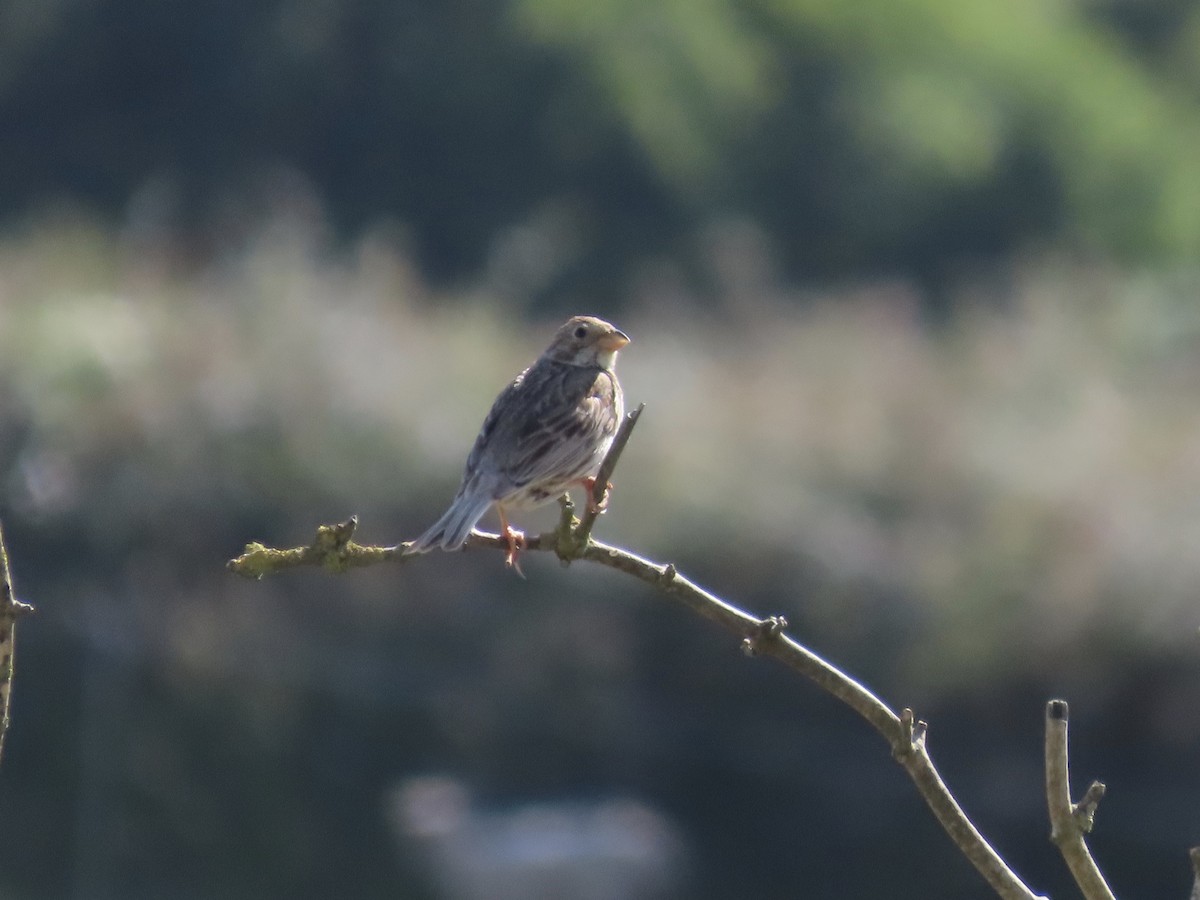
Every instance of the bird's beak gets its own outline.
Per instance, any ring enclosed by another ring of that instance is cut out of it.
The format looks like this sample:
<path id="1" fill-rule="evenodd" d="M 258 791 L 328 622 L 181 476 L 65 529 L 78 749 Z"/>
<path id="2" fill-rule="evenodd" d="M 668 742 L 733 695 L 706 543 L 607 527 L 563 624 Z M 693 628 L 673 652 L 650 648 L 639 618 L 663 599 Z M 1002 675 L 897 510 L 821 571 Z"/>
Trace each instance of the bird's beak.
<path id="1" fill-rule="evenodd" d="M 615 330 L 611 333 L 606 335 L 599 340 L 598 344 L 604 352 L 616 352 L 625 346 L 630 343 L 630 338 L 619 330 Z"/>

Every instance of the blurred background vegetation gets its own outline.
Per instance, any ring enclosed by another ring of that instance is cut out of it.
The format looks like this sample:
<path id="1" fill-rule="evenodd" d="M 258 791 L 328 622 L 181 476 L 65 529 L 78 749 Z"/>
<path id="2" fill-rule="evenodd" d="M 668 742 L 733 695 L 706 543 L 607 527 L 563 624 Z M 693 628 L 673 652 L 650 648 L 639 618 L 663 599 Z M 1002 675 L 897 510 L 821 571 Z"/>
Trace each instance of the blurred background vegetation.
<path id="1" fill-rule="evenodd" d="M 9 0 L 0 10 L 0 502 L 19 592 L 40 609 L 20 630 L 12 728 L 0 777 L 0 895 L 6 898 L 313 897 L 986 897 L 984 885 L 951 848 L 875 736 L 836 704 L 625 578 L 533 557 L 521 582 L 492 554 L 433 555 L 405 568 L 239 582 L 222 569 L 245 542 L 307 543 L 317 524 L 359 514 L 362 540 L 389 543 L 418 534 L 448 502 L 480 420 L 500 386 L 539 352 L 561 317 L 595 311 L 634 336 L 620 363 L 628 401 L 648 403 L 597 536 L 665 561 L 754 612 L 787 614 L 799 638 L 932 722 L 931 751 L 971 816 L 1039 892 L 1070 892 L 1047 833 L 1041 787 L 1042 704 L 1058 694 L 1073 701 L 1076 774 L 1110 782 L 1093 843 L 1120 896 L 1184 896 L 1197 825 L 1200 414 L 1200 4 L 1189 0 L 1008 1 L 624 0 L 181 2 L 165 0 Z M 548 527 L 553 509 L 519 523 Z"/>

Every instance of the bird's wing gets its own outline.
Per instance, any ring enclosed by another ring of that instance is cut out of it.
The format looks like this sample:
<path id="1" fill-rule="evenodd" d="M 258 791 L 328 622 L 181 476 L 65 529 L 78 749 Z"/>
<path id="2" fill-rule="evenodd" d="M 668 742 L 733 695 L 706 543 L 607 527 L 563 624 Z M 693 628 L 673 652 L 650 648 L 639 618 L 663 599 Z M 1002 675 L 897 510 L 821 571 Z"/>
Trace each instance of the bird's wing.
<path id="1" fill-rule="evenodd" d="M 546 374 L 544 384 L 530 384 L 524 387 L 539 401 L 530 405 L 512 420 L 512 438 L 501 468 L 515 486 L 522 487 L 546 480 L 567 481 L 582 477 L 593 467 L 598 448 L 602 448 L 615 432 L 619 419 L 620 389 L 611 373 L 605 370 L 556 365 Z"/>

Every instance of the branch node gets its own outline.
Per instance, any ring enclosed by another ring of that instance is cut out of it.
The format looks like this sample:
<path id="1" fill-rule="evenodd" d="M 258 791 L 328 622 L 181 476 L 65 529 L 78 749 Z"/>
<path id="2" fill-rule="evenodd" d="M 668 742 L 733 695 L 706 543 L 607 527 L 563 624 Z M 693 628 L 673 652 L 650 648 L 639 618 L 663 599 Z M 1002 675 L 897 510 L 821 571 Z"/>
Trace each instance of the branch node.
<path id="1" fill-rule="evenodd" d="M 1091 832 L 1093 828 L 1095 815 L 1100 801 L 1106 793 L 1106 784 L 1094 780 L 1089 786 L 1080 801 L 1072 805 L 1071 812 L 1081 832 L 1086 834 Z"/>
<path id="2" fill-rule="evenodd" d="M 574 505 L 569 498 L 560 501 L 562 509 L 559 523 L 553 534 L 553 550 L 563 568 L 567 568 L 573 560 L 581 556 L 589 541 L 588 537 L 580 532 L 580 522 L 574 515 Z"/>
<path id="3" fill-rule="evenodd" d="M 788 623 L 785 616 L 771 616 L 758 622 L 753 626 L 750 634 L 742 640 L 741 649 L 746 655 L 752 657 L 759 654 L 765 644 L 778 639 L 787 627 Z M 674 578 L 674 567 L 669 567 L 672 572 Z"/>
<path id="4" fill-rule="evenodd" d="M 333 525 L 319 526 L 312 547 L 327 571 L 338 573 L 345 571 L 347 567 L 347 552 L 351 545 L 353 536 L 357 527 L 357 516 L 351 516 L 347 521 Z"/>
<path id="5" fill-rule="evenodd" d="M 663 566 L 659 580 L 661 585 L 665 587 L 671 585 L 674 581 L 678 573 L 674 563 L 668 563 Z"/>
<path id="6" fill-rule="evenodd" d="M 928 726 L 926 721 L 916 719 L 913 709 L 905 707 L 901 712 L 899 720 L 899 734 L 893 748 L 893 755 L 897 760 L 901 760 L 924 747 L 926 741 Z"/>
<path id="7" fill-rule="evenodd" d="M 914 747 L 923 747 L 926 742 L 928 727 L 928 723 L 924 720 L 918 720 L 913 727 L 912 739 Z"/>
<path id="8" fill-rule="evenodd" d="M 567 534 L 571 532 L 578 526 L 579 522 L 575 515 L 575 505 L 569 493 L 565 492 L 559 497 L 560 513 L 557 529 L 560 533 Z"/>
<path id="9" fill-rule="evenodd" d="M 338 524 L 319 526 L 314 544 L 314 549 L 327 553 L 338 553 L 344 550 L 351 540 L 358 525 L 357 515 L 353 515 L 346 521 Z"/>

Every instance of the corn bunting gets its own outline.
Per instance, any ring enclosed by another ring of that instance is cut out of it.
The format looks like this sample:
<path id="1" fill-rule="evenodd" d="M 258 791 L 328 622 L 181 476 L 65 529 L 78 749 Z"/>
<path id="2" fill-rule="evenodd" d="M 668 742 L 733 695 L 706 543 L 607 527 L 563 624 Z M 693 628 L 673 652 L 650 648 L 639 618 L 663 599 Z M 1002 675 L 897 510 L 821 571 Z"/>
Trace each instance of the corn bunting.
<path id="1" fill-rule="evenodd" d="M 503 535 L 509 544 L 506 564 L 520 570 L 517 560 L 525 535 L 510 526 L 507 511 L 539 506 L 579 483 L 590 489 L 623 415 L 623 394 L 614 372 L 616 354 L 631 339 L 606 321 L 590 316 L 575 316 L 561 326 L 546 351 L 499 394 L 485 420 L 467 460 L 462 481 L 453 502 L 440 519 L 406 549 L 406 553 L 424 553 L 436 546 L 449 550 L 458 549 L 489 506 L 496 505 Z"/>

